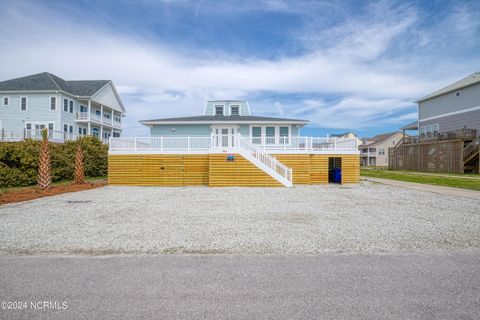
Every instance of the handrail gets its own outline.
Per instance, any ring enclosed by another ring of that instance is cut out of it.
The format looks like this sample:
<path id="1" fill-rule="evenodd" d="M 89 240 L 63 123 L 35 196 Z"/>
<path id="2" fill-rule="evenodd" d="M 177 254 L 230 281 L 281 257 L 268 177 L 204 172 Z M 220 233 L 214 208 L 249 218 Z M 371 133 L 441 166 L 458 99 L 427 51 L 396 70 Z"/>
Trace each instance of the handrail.
<path id="1" fill-rule="evenodd" d="M 292 186 L 292 169 L 287 167 L 279 161 L 276 158 L 265 152 L 260 148 L 251 143 L 246 138 L 239 134 L 237 134 L 238 148 L 244 151 L 253 157 L 264 165 L 274 173 L 280 175 L 287 183 L 281 182 L 288 186 Z"/>

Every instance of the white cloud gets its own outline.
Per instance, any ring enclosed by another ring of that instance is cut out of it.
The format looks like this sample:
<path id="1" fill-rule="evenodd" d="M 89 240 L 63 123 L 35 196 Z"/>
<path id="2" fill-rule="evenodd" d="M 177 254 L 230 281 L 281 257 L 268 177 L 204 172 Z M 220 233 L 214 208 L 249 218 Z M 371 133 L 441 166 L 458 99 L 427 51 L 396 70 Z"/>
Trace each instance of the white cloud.
<path id="1" fill-rule="evenodd" d="M 332 41 L 331 45 L 321 47 L 317 45 L 314 50 L 297 57 L 282 58 L 274 61 L 262 60 L 243 61 L 229 57 L 203 56 L 193 56 L 180 52 L 165 44 L 127 34 L 117 34 L 114 30 L 102 29 L 94 25 L 70 22 L 55 10 L 31 5 L 8 5 L 0 23 L 2 43 L 8 43 L 8 49 L 0 51 L 0 59 L 10 62 L 2 66 L 0 77 L 4 79 L 45 71 L 49 71 L 67 79 L 113 79 L 123 97 L 128 113 L 126 134 L 137 134 L 146 133 L 137 121 L 141 119 L 199 114 L 203 109 L 204 101 L 208 99 L 241 98 L 249 100 L 253 95 L 258 102 L 258 107 L 251 105 L 253 112 L 269 113 L 284 116 L 307 114 L 313 124 L 321 127 L 357 129 L 389 123 L 384 116 L 399 112 L 407 112 L 413 105 L 413 100 L 459 77 L 468 67 L 463 64 L 461 70 L 451 73 L 447 78 L 439 78 L 437 72 L 426 73 L 427 68 L 417 65 L 414 61 L 383 57 L 394 41 L 416 25 L 418 17 L 412 7 L 393 11 L 386 5 L 371 8 L 372 18 L 355 19 L 339 27 L 324 31 L 319 39 Z M 314 99 L 302 99 L 293 103 L 274 101 L 271 106 L 261 100 L 262 92 L 277 94 L 315 95 Z M 271 1 L 268 5 L 274 9 L 288 10 L 284 1 Z M 317 97 L 322 95 L 333 95 L 337 97 L 336 102 L 330 104 Z"/>

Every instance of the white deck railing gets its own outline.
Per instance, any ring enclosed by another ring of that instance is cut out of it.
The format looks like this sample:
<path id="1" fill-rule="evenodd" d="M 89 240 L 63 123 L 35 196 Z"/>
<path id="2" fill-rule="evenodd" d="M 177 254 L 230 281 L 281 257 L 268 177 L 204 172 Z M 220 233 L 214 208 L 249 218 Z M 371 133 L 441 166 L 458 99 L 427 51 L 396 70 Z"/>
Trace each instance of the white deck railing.
<path id="1" fill-rule="evenodd" d="M 4 129 L 0 129 L 0 141 L 9 142 L 21 141 L 27 139 L 42 140 L 42 129 L 22 129 L 18 130 Z M 62 142 L 70 140 L 76 140 L 78 137 L 78 135 L 71 133 L 61 132 L 63 131 L 48 130 L 48 137 L 49 141 L 54 142 Z"/>
<path id="2" fill-rule="evenodd" d="M 237 141 L 236 135 L 212 135 L 210 136 L 171 136 L 149 137 L 128 137 L 110 138 L 110 151 L 205 151 L 214 148 L 235 148 Z M 357 139 L 339 138 L 301 137 L 260 138 L 240 136 L 256 147 L 271 152 L 284 150 L 295 151 L 358 151 Z"/>

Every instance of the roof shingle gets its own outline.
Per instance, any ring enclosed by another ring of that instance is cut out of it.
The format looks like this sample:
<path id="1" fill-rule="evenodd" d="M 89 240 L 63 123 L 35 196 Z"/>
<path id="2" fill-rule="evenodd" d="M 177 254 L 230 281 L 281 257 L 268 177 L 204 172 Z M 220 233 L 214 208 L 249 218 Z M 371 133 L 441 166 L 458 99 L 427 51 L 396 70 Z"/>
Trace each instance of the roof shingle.
<path id="1" fill-rule="evenodd" d="M 0 82 L 0 91 L 30 91 L 43 90 L 47 91 L 52 90 L 59 90 L 64 91 L 76 96 L 92 96 L 111 81 L 109 80 L 81 80 L 67 81 L 57 76 L 47 72 L 41 73 Z"/>

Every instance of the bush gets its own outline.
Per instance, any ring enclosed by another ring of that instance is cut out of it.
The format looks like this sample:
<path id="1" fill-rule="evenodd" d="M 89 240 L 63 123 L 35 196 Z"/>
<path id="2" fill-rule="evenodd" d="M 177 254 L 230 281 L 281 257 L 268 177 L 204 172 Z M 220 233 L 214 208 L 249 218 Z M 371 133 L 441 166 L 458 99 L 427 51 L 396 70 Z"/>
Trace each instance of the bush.
<path id="1" fill-rule="evenodd" d="M 50 143 L 51 158 L 52 178 L 53 181 L 69 180 L 73 179 L 74 171 L 75 154 L 77 146 L 80 142 L 84 153 L 85 175 L 88 177 L 94 177 L 105 176 L 107 172 L 108 147 L 95 137 L 87 136 L 74 141 L 69 141 L 62 144 Z M 40 141 L 28 139 L 20 142 L 0 142 L 0 186 L 4 187 L 23 186 L 33 185 L 36 183 L 40 145 Z"/>

